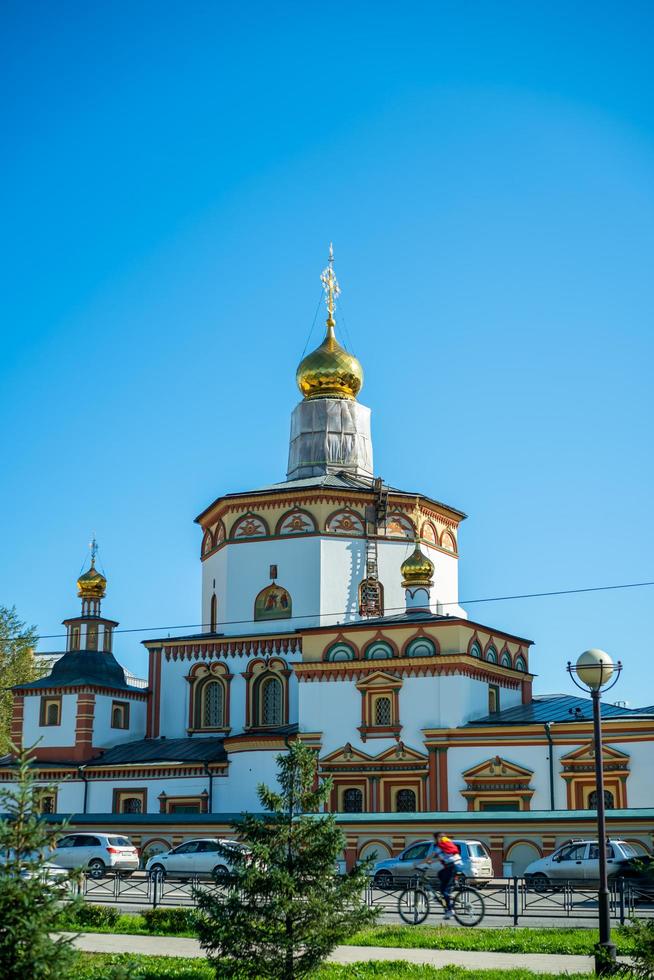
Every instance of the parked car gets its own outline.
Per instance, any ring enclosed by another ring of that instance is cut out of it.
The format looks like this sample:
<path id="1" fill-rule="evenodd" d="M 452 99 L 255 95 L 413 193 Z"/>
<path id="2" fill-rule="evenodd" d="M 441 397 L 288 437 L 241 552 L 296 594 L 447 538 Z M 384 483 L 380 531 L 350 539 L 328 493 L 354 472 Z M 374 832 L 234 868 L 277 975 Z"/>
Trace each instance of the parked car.
<path id="1" fill-rule="evenodd" d="M 650 902 L 654 900 L 654 856 L 641 854 L 636 857 L 628 859 L 618 873 L 632 886 L 635 900 Z"/>
<path id="2" fill-rule="evenodd" d="M 395 885 L 404 883 L 415 875 L 418 868 L 422 866 L 426 860 L 434 854 L 435 842 L 431 839 L 411 844 L 395 857 L 376 862 L 372 869 L 373 883 L 378 887 L 391 888 Z M 463 858 L 459 876 L 478 884 L 493 878 L 493 870 L 490 855 L 483 843 L 476 840 L 454 840 Z M 424 867 L 428 878 L 436 878 L 442 866 L 436 858 L 432 864 Z"/>
<path id="3" fill-rule="evenodd" d="M 220 878 L 233 870 L 232 864 L 227 856 L 219 850 L 221 846 L 233 850 L 248 851 L 243 845 L 235 841 L 215 838 L 202 838 L 187 841 L 167 852 L 158 854 L 149 859 L 146 865 L 146 872 L 151 875 L 159 874 L 163 877 L 170 876 L 183 878 L 188 877 L 207 877 Z"/>
<path id="4" fill-rule="evenodd" d="M 20 877 L 27 879 L 37 877 L 52 883 L 59 882 L 63 884 L 67 882 L 68 878 L 68 872 L 63 868 L 50 862 L 41 860 L 37 870 L 24 867 L 20 872 Z M 0 864 L 6 864 L 9 860 L 13 860 L 16 852 L 12 851 L 0 853 Z M 39 855 L 34 851 L 24 852 L 25 857 L 36 860 Z"/>
<path id="5" fill-rule="evenodd" d="M 544 890 L 552 885 L 569 880 L 590 886 L 597 885 L 599 881 L 599 848 L 597 840 L 574 840 L 566 843 L 549 855 L 533 862 L 525 869 L 524 878 L 536 888 Z M 609 840 L 607 844 L 607 870 L 609 878 L 618 874 L 626 867 L 628 861 L 639 856 L 633 846 L 623 840 Z"/>
<path id="6" fill-rule="evenodd" d="M 60 838 L 54 850 L 49 856 L 49 860 L 60 867 L 69 869 L 76 868 L 87 870 L 93 877 L 101 877 L 108 871 L 124 872 L 129 875 L 139 867 L 139 852 L 127 837 L 109 834 L 74 833 Z"/>

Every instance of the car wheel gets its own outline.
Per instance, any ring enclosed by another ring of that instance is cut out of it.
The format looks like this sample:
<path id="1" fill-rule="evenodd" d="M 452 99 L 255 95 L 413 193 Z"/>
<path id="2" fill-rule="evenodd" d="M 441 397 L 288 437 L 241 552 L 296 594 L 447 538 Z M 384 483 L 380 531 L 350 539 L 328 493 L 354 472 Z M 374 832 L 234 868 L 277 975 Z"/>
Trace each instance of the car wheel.
<path id="1" fill-rule="evenodd" d="M 548 891 L 550 887 L 550 883 L 548 878 L 545 874 L 537 873 L 531 879 L 531 883 L 535 891 L 540 892 L 544 892 Z"/>
<path id="2" fill-rule="evenodd" d="M 106 868 L 104 862 L 100 859 L 94 859 L 89 862 L 88 869 L 90 876 L 94 878 L 102 878 L 106 873 Z"/>
<path id="3" fill-rule="evenodd" d="M 212 875 L 215 881 L 219 882 L 225 879 L 229 873 L 227 867 L 223 865 L 219 865 L 213 868 Z"/>
<path id="4" fill-rule="evenodd" d="M 151 878 L 158 876 L 165 880 L 166 875 L 166 871 L 163 865 L 159 864 L 155 864 L 150 868 L 149 873 Z"/>
<path id="5" fill-rule="evenodd" d="M 374 886 L 383 889 L 390 889 L 393 885 L 393 877 L 391 873 L 387 871 L 379 871 L 374 875 L 373 882 Z"/>

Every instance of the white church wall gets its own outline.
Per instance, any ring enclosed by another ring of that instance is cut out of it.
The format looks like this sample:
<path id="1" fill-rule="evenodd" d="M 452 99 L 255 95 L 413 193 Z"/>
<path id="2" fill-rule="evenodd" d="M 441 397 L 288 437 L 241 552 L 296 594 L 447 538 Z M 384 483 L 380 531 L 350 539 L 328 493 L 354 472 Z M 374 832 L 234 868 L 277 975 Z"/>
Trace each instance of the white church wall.
<path id="1" fill-rule="evenodd" d="M 229 777 L 225 781 L 214 779 L 213 812 L 240 812 L 244 810 L 259 812 L 262 808 L 257 796 L 257 785 L 262 782 L 273 787 L 277 786 L 276 777 L 277 773 L 276 758 L 281 750 L 277 749 L 273 751 L 251 751 L 230 753 Z"/>
<path id="2" fill-rule="evenodd" d="M 57 813 L 82 813 L 84 797 L 84 781 L 77 779 L 66 779 L 57 782 Z M 44 788 L 51 785 L 51 784 L 44 780 L 35 782 L 35 786 Z"/>
<path id="3" fill-rule="evenodd" d="M 208 790 L 208 776 L 201 777 L 146 779 L 138 778 L 132 779 L 113 779 L 89 781 L 87 811 L 91 813 L 109 813 L 113 812 L 114 790 L 147 790 L 146 813 L 160 813 L 159 795 L 164 792 L 170 797 L 198 797 L 204 790 Z M 214 788 L 218 780 L 214 778 Z"/>
<path id="4" fill-rule="evenodd" d="M 349 742 L 368 751 L 362 743 L 357 729 L 361 722 L 361 695 L 353 681 L 304 682 L 299 685 L 299 712 L 300 732 L 323 732 L 321 755 L 325 755 Z"/>
<path id="5" fill-rule="evenodd" d="M 319 625 L 323 626 L 339 623 L 355 622 L 360 620 L 358 610 L 359 601 L 358 590 L 360 581 L 365 577 L 365 541 L 360 538 L 348 538 L 340 537 L 325 537 L 321 539 L 321 554 L 320 610 L 321 616 Z"/>
<path id="6" fill-rule="evenodd" d="M 96 694 L 93 735 L 93 742 L 94 746 L 108 747 L 126 742 L 144 738 L 146 730 L 146 702 L 133 700 L 120 695 L 112 696 Z M 125 729 L 111 728 L 112 705 L 116 701 L 129 704 L 129 727 Z"/>
<path id="7" fill-rule="evenodd" d="M 535 791 L 529 807 L 533 810 L 550 810 L 549 771 L 546 746 L 502 745 L 498 737 L 498 744 L 494 746 L 456 747 L 448 749 L 447 756 L 449 810 L 454 811 L 467 811 L 467 801 L 461 794 L 461 790 L 467 789 L 462 773 L 475 766 L 497 755 L 506 760 L 533 771 L 534 775 L 529 784 Z M 555 788 L 557 778 L 563 783 L 557 775 L 555 766 Z M 561 804 L 561 808 L 565 808 L 565 798 Z"/>
<path id="8" fill-rule="evenodd" d="M 23 741 L 25 745 L 32 745 L 40 738 L 39 744 L 42 748 L 46 747 L 71 746 L 75 744 L 75 737 L 77 706 L 77 696 L 73 694 L 63 694 L 61 700 L 61 724 L 56 726 L 40 726 L 40 715 L 41 695 L 29 695 L 25 697 L 24 702 Z"/>
<path id="9" fill-rule="evenodd" d="M 320 598 L 320 537 L 289 536 L 272 540 L 254 540 L 229 544 L 203 562 L 203 582 L 202 615 L 204 625 L 210 621 L 210 604 L 215 578 L 218 606 L 218 632 L 231 635 L 252 633 L 289 632 L 298 628 L 319 624 Z M 278 568 L 277 582 L 291 594 L 293 618 L 254 622 L 254 605 L 257 594 L 270 583 L 270 564 L 276 564 Z"/>
<path id="10" fill-rule="evenodd" d="M 406 607 L 405 592 L 402 586 L 401 566 L 405 559 L 413 552 L 415 545 L 413 541 L 399 540 L 378 540 L 378 560 L 379 578 L 384 588 L 384 607 L 386 615 L 397 615 L 403 613 Z M 434 586 L 431 592 L 432 607 L 436 612 L 436 602 L 443 604 L 442 613 L 448 615 L 467 616 L 458 605 L 458 559 L 437 549 L 429 547 L 427 543 L 421 543 L 421 548 L 434 564 Z"/>
<path id="11" fill-rule="evenodd" d="M 652 766 L 654 747 L 652 741 L 623 742 L 615 741 L 605 736 L 605 743 L 629 755 L 629 762 L 630 774 L 627 781 L 627 801 L 629 807 L 654 807 L 654 783 L 652 779 Z"/>

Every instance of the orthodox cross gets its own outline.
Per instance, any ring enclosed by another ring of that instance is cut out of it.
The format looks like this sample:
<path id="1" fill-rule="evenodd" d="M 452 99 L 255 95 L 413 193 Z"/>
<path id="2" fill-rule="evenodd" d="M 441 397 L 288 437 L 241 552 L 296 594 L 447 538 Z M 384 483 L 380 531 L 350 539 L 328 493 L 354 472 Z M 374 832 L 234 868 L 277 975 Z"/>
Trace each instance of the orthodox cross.
<path id="1" fill-rule="evenodd" d="M 334 326 L 334 301 L 340 294 L 340 288 L 333 269 L 334 258 L 333 249 L 333 244 L 330 242 L 329 255 L 329 262 L 328 266 L 321 274 L 321 280 L 326 296 L 326 303 L 328 311 L 328 325 Z"/>

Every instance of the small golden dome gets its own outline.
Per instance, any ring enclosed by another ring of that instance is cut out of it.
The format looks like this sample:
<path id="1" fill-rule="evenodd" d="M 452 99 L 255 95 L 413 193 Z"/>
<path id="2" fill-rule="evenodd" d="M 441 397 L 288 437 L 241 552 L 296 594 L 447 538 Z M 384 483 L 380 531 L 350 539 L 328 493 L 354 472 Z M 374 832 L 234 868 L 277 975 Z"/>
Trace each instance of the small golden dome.
<path id="1" fill-rule="evenodd" d="M 433 586 L 433 579 L 434 565 L 430 559 L 421 552 L 419 541 L 416 541 L 415 551 L 401 564 L 401 573 L 403 578 L 402 585 L 403 588 L 412 588 L 420 586 L 429 587 Z"/>
<path id="2" fill-rule="evenodd" d="M 106 578 L 95 566 L 95 557 L 92 557 L 90 568 L 78 578 L 77 582 L 78 596 L 83 599 L 100 599 L 104 597 L 106 590 Z"/>
<path id="3" fill-rule="evenodd" d="M 344 350 L 337 342 L 334 332 L 334 320 L 330 317 L 327 321 L 327 331 L 323 343 L 315 350 L 303 359 L 297 369 L 296 378 L 299 389 L 306 399 L 326 397 L 332 398 L 355 399 L 363 384 L 363 369 L 358 359 Z"/>

